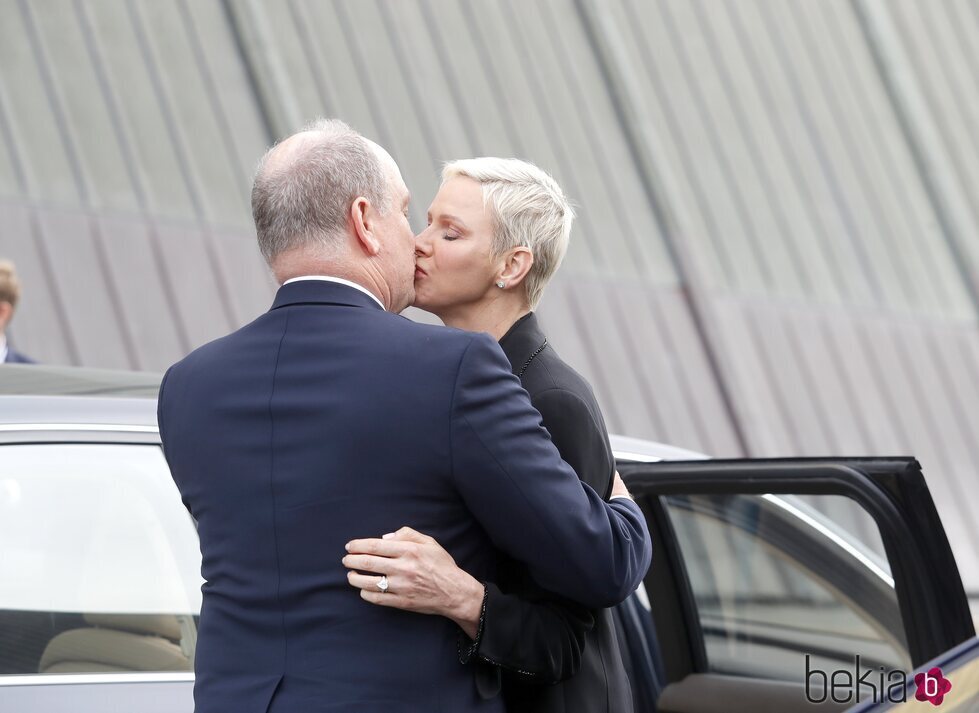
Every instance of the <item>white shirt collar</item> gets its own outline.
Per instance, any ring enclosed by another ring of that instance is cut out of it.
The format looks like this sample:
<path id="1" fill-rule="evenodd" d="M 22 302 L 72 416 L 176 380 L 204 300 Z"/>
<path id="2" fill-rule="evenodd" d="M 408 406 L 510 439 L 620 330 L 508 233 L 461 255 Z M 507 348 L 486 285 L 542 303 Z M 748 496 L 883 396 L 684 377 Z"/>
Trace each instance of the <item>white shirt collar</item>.
<path id="1" fill-rule="evenodd" d="M 5 363 L 7 359 L 8 353 L 8 347 L 6 338 L 4 334 L 0 333 L 0 364 Z"/>
<path id="2" fill-rule="evenodd" d="M 294 277 L 286 281 L 282 284 L 284 285 L 299 281 L 308 280 L 317 280 L 342 284 L 351 287 L 360 291 L 372 298 L 382 309 L 385 309 L 383 303 L 371 292 L 361 285 L 343 278 L 330 276 L 312 275 Z"/>

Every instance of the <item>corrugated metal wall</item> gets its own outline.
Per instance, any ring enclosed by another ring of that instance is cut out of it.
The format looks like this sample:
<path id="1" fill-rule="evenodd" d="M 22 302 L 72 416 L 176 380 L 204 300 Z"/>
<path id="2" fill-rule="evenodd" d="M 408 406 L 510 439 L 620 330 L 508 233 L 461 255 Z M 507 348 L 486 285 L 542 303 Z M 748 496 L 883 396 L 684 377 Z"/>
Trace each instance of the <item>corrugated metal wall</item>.
<path id="1" fill-rule="evenodd" d="M 557 177 L 581 209 L 571 251 L 540 309 L 554 345 L 592 381 L 613 430 L 724 456 L 914 453 L 922 460 L 970 588 L 979 593 L 979 529 L 967 506 L 979 487 L 979 329 L 979 143 L 971 130 L 979 118 L 979 52 L 969 39 L 979 31 L 979 5 L 966 0 L 923 6 L 918 2 L 737 0 L 323 1 L 0 0 L 0 254 L 16 260 L 27 292 L 12 329 L 13 342 L 43 361 L 159 370 L 193 347 L 241 324 L 267 307 L 274 289 L 254 245 L 247 205 L 251 168 L 268 143 L 317 115 L 339 116 L 392 150 L 415 197 L 412 222 L 420 227 L 443 160 L 470 155 L 517 155 L 538 163 Z"/>
<path id="2" fill-rule="evenodd" d="M 979 588 L 979 529 L 968 502 L 979 486 L 975 463 L 979 462 L 979 334 L 970 282 L 979 274 L 957 238 L 974 248 L 979 239 L 974 213 L 958 235 L 950 234 L 925 181 L 916 152 L 930 149 L 906 129 L 877 65 L 879 48 L 864 31 L 863 21 L 880 21 L 880 8 L 860 8 L 842 0 L 809 3 L 664 0 L 653 3 L 627 0 L 614 3 L 580 2 L 601 54 L 621 77 L 616 94 L 662 201 L 669 206 L 679 262 L 705 326 L 703 338 L 720 366 L 748 450 L 752 455 L 914 453 L 922 460 L 970 586 Z M 976 92 L 945 97 L 949 126 L 960 120 Z M 920 64 L 896 43 L 885 59 L 907 68 Z M 961 154 L 973 148 L 942 129 L 941 139 Z M 932 6 L 930 14 L 952 13 L 953 3 Z M 960 161 L 979 169 L 974 152 Z M 958 175 L 957 191 L 974 184 Z"/>
<path id="3" fill-rule="evenodd" d="M 221 4 L 210 2 L 21 2 L 6 0 L 0 5 L 0 114 L 1 253 L 15 259 L 27 292 L 12 329 L 14 341 L 43 361 L 156 370 L 194 346 L 230 330 L 267 305 L 272 285 L 253 252 L 247 197 L 251 167 L 268 139 Z"/>

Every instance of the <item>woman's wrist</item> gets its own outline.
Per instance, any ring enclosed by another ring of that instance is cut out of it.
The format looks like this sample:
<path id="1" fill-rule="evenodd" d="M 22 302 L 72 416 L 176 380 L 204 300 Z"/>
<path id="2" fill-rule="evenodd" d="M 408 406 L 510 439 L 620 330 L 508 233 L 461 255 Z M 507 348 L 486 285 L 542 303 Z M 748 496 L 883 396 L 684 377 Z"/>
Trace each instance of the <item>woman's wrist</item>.
<path id="1" fill-rule="evenodd" d="M 447 614 L 466 634 L 469 638 L 475 640 L 477 636 L 485 592 L 485 586 L 480 582 L 460 569 L 465 576 L 460 583 L 459 594 L 452 611 Z"/>
<path id="2" fill-rule="evenodd" d="M 479 608 L 479 613 L 474 632 L 472 629 L 469 615 L 465 614 L 465 619 L 458 622 L 461 627 L 465 626 L 458 635 L 458 650 L 460 663 L 468 664 L 476 657 L 481 645 L 481 641 L 484 633 L 486 610 L 490 592 L 489 588 L 482 584 L 483 594 Z"/>

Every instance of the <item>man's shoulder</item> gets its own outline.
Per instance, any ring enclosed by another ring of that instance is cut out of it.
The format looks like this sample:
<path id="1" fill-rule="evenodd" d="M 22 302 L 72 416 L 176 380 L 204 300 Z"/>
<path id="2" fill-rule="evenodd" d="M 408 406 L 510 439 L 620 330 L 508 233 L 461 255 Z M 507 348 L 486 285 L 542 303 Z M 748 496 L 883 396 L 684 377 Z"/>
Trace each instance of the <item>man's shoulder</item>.
<path id="1" fill-rule="evenodd" d="M 217 337 L 198 346 L 172 364 L 166 371 L 165 380 L 180 380 L 180 375 L 189 375 L 207 372 L 208 368 L 224 368 L 235 353 L 240 351 L 245 344 L 254 340 L 256 333 L 261 330 L 262 324 L 269 321 L 273 312 L 269 311 L 260 315 L 250 322 L 227 334 Z"/>
<path id="2" fill-rule="evenodd" d="M 390 313 L 382 313 L 384 328 L 392 330 L 407 340 L 464 348 L 477 334 L 451 327 L 416 322 L 401 315 Z"/>
<path id="3" fill-rule="evenodd" d="M 177 371 L 186 366 L 201 362 L 206 361 L 211 357 L 218 357 L 225 350 L 231 347 L 242 332 L 250 325 L 246 326 L 228 334 L 216 338 L 196 347 L 172 365 L 168 371 Z"/>

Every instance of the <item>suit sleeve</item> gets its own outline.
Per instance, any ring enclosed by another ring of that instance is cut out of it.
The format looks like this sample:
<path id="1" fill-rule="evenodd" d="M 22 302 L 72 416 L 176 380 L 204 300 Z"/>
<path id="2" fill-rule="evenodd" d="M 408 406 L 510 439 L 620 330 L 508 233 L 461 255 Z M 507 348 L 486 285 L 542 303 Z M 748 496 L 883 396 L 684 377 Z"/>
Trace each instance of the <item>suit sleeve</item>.
<path id="1" fill-rule="evenodd" d="M 547 686 L 574 677 L 580 668 L 586 635 L 596 624 L 591 610 L 572 601 L 557 597 L 529 600 L 520 595 L 506 593 L 491 583 L 487 583 L 483 626 L 474 647 L 481 659 L 501 667 L 512 675 Z M 541 414 L 543 422 L 563 459 L 572 466 L 580 478 L 597 492 L 606 494 L 610 491 L 614 462 L 604 425 L 598 422 L 586 403 L 575 392 L 554 388 L 534 396 L 533 404 Z"/>
<path id="2" fill-rule="evenodd" d="M 166 442 L 164 426 L 164 389 L 168 378 L 170 374 L 170 368 L 165 373 L 162 379 L 158 395 L 157 406 L 157 420 L 158 430 L 161 440 L 161 446 L 166 459 Z"/>
<path id="3" fill-rule="evenodd" d="M 170 367 L 165 373 L 162 380 L 158 396 L 157 407 L 157 423 L 161 441 L 161 447 L 164 457 L 167 462 L 171 475 L 177 485 L 179 491 L 179 484 L 174 476 L 174 465 L 167 451 L 167 439 L 165 427 L 165 413 L 167 409 L 167 401 L 165 395 L 165 389 L 174 367 Z M 196 517 L 187 499 L 181 490 L 181 499 L 184 506 L 188 511 L 196 523 Z"/>
<path id="4" fill-rule="evenodd" d="M 596 608 L 612 606 L 624 600 L 638 586 L 650 565 L 651 549 L 645 519 L 635 503 L 621 498 L 607 504 L 588 485 L 583 486 L 570 466 L 562 460 L 515 376 L 498 345 L 487 335 L 475 335 L 462 356 L 454 388 L 451 421 L 452 475 L 457 491 L 498 549 L 526 564 L 537 584 L 586 606 Z"/>

